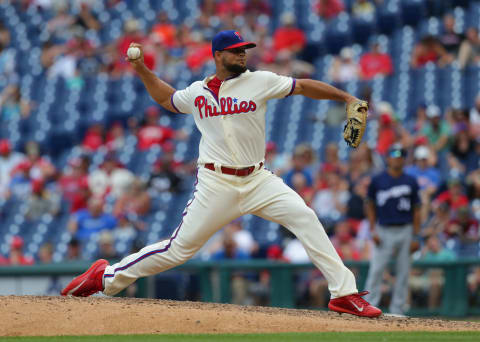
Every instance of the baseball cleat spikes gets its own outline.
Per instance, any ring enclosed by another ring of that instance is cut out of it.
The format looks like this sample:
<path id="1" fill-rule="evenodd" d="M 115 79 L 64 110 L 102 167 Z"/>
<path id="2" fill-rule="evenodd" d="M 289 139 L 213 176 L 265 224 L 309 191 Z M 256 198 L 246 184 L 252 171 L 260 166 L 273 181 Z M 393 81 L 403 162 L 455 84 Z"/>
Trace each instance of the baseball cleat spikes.
<path id="1" fill-rule="evenodd" d="M 378 317 L 382 314 L 381 310 L 372 305 L 361 297 L 369 293 L 368 291 L 364 291 L 359 293 L 345 296 L 337 298 L 331 299 L 328 305 L 328 308 L 333 311 L 340 313 L 346 313 L 358 316 L 364 317 L 368 317 L 373 318 Z"/>
<path id="2" fill-rule="evenodd" d="M 80 297 L 87 297 L 103 290 L 103 276 L 106 266 L 108 265 L 108 261 L 104 259 L 99 259 L 91 265 L 89 269 L 84 273 L 74 279 L 62 290 L 61 295 L 64 296 L 70 295 Z"/>

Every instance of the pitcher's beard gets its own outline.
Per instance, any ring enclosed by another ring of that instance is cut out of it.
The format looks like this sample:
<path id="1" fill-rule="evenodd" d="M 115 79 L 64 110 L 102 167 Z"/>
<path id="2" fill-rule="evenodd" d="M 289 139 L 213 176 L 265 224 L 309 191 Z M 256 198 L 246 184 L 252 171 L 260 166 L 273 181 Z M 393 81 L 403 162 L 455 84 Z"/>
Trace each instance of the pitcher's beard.
<path id="1" fill-rule="evenodd" d="M 233 73 L 238 74 L 244 73 L 247 69 L 247 67 L 245 66 L 240 65 L 236 64 L 226 64 L 225 62 L 224 66 L 226 70 Z"/>

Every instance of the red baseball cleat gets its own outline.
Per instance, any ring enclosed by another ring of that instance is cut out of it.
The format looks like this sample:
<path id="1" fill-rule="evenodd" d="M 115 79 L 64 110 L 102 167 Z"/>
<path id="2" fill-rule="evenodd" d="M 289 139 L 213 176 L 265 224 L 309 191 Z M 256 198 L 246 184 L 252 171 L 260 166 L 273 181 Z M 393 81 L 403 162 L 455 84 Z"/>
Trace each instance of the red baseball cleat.
<path id="1" fill-rule="evenodd" d="M 371 318 L 380 316 L 383 312 L 381 310 L 370 304 L 365 300 L 361 297 L 369 293 L 368 291 L 364 291 L 359 293 L 345 296 L 333 299 L 331 299 L 328 305 L 328 309 L 341 313 L 346 313 L 359 316 L 366 317 L 371 317 Z"/>
<path id="2" fill-rule="evenodd" d="M 86 272 L 72 280 L 66 287 L 62 290 L 61 295 L 65 296 L 69 295 L 81 297 L 86 297 L 103 290 L 103 284 L 102 280 L 105 269 L 108 264 L 108 261 L 104 259 L 100 259 L 95 262 L 92 265 Z"/>

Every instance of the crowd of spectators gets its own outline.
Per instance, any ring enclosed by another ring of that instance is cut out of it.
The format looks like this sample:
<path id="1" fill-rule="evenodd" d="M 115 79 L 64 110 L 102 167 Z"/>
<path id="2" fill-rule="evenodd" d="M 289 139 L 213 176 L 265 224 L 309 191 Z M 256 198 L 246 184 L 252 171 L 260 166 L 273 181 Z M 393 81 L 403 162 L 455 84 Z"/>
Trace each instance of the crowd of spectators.
<path id="1" fill-rule="evenodd" d="M 341 159 L 337 144 L 327 145 L 322 161 L 308 143 L 298 145 L 292 153 L 279 153 L 275 142 L 267 142 L 265 165 L 293 188 L 318 215 L 340 256 L 345 260 L 369 260 L 371 247 L 368 225 L 363 208 L 371 176 L 383 168 L 383 159 L 388 147 L 399 141 L 409 150 L 406 172 L 416 177 L 421 189 L 422 211 L 422 249 L 414 254 L 415 259 L 437 261 L 479 256 L 480 186 L 480 93 L 473 108 L 451 108 L 444 111 L 433 104 L 418 106 L 410 121 L 398 121 L 392 103 L 371 101 L 371 120 L 378 120 L 378 137 L 375 146 L 362 145 L 351 153 L 347 160 Z M 13 149 L 8 139 L 0 139 L 0 200 L 5 201 L 14 198 L 26 203 L 25 219 L 33 222 L 46 214 L 54 216 L 68 212 L 70 216 L 67 229 L 72 235 L 66 254 L 66 260 L 81 260 L 82 245 L 95 233 L 99 236 L 99 256 L 112 260 L 121 257 L 112 244 L 119 237 L 134 239 L 140 231 L 149 230 L 141 218 L 152 213 L 152 198 L 164 192 L 177 193 L 184 191 L 182 180 L 194 174 L 195 166 L 189 161 L 178 161 L 174 156 L 176 142 L 188 139 L 188 133 L 160 124 L 161 113 L 156 105 L 145 109 L 143 118 L 131 117 L 126 125 L 116 122 L 107 127 L 97 122 L 88 128 L 80 144 L 83 154 L 68 161 L 64 170 L 57 169 L 38 143 L 31 141 L 24 146 L 22 153 Z M 39 62 L 49 77 L 65 77 L 70 87 L 81 87 L 84 77 L 104 72 L 113 78 L 133 72 L 124 57 L 129 44 L 134 41 L 145 45 L 145 64 L 167 82 L 175 81 L 179 70 L 186 67 L 199 78 L 204 67 L 212 63 L 210 40 L 219 29 L 238 29 L 246 40 L 256 41 L 259 48 L 251 50 L 248 68 L 268 70 L 297 77 L 307 77 L 314 72 L 306 33 L 298 26 L 293 13 L 283 13 L 278 26 L 272 33 L 269 24 L 272 8 L 267 0 L 205 0 L 201 2 L 201 12 L 193 25 L 174 25 L 165 12 L 158 12 L 154 26 L 144 28 L 139 20 L 131 19 L 125 21 L 122 34 L 107 45 L 98 44 L 87 32 L 100 32 L 103 23 L 96 16 L 89 1 L 79 1 L 78 10 L 70 11 L 77 2 L 22 0 L 21 4 L 27 11 L 32 5 L 54 14 L 46 25 L 49 39 L 43 43 Z M 280 245 L 259 246 L 249 231 L 242 228 L 242 220 L 229 224 L 198 256 L 210 260 L 265 258 L 295 263 L 309 262 L 304 249 L 295 237 L 287 234 Z M 470 63 L 480 63 L 480 38 L 477 27 L 458 32 L 454 17 L 446 14 L 439 35 L 423 37 L 414 47 L 411 58 L 411 68 L 420 68 L 431 61 L 441 67 L 455 62 L 462 70 Z M 364 53 L 357 57 L 351 47 L 345 47 L 334 58 L 327 79 L 339 86 L 356 79 L 367 81 L 395 73 L 391 56 L 383 50 L 377 39 L 372 39 Z M 15 117 L 27 118 L 36 104 L 23 96 L 15 74 L 15 57 L 9 46 L 11 38 L 8 29 L 0 22 L 0 121 L 5 123 Z M 162 152 L 146 179 L 141 178 L 119 162 L 118 155 L 129 136 L 136 136 L 138 151 L 147 151 L 157 145 Z M 432 290 L 428 305 L 437 305 L 442 282 L 438 271 L 427 274 L 414 271 L 411 282 L 412 292 Z M 303 291 L 319 306 L 325 303 L 326 281 L 316 270 L 303 277 Z M 327 22 L 347 10 L 343 0 L 317 0 L 311 9 Z M 9 255 L 0 256 L 0 264 L 30 264 L 35 261 L 22 255 L 23 239 L 18 235 L 11 240 Z M 379 1 L 355 0 L 350 13 L 356 17 L 372 16 Z M 52 260 L 53 246 L 47 242 L 41 248 L 35 260 L 44 264 Z M 252 291 L 258 295 L 265 292 L 269 274 L 263 273 Z M 480 276 L 477 268 L 468 278 L 471 291 L 480 289 Z M 90 157 L 100 150 L 108 151 L 101 165 L 95 167 Z M 108 0 L 105 5 L 114 9 L 122 1 Z M 235 285 L 245 293 L 245 283 L 237 279 Z"/>

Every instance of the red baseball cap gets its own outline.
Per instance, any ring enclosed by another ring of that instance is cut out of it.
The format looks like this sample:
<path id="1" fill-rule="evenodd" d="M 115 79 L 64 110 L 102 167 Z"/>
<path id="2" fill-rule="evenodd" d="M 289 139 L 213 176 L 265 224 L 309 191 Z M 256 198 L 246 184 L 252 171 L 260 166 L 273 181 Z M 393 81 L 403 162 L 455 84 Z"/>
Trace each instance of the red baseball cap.
<path id="1" fill-rule="evenodd" d="M 244 41 L 241 35 L 237 31 L 231 30 L 221 31 L 215 35 L 212 41 L 212 55 L 214 55 L 216 51 L 221 51 L 241 47 L 247 49 L 256 47 L 256 44 L 252 42 L 248 42 Z"/>

